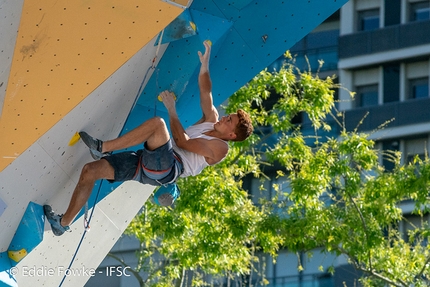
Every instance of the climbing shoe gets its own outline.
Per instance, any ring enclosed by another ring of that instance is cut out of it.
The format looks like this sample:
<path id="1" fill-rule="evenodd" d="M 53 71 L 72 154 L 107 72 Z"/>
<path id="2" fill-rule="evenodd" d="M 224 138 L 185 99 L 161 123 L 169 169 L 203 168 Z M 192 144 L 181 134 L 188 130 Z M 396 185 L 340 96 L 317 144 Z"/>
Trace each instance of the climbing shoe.
<path id="1" fill-rule="evenodd" d="M 81 131 L 79 134 L 84 143 L 89 147 L 90 151 L 90 153 L 93 159 L 98 160 L 105 156 L 107 156 L 111 154 L 112 153 L 102 153 L 102 149 L 103 141 L 100 140 L 92 137 L 85 132 Z"/>
<path id="2" fill-rule="evenodd" d="M 45 216 L 47 217 L 49 223 L 50 223 L 53 234 L 57 236 L 61 236 L 62 234 L 70 229 L 69 226 L 63 226 L 61 225 L 61 221 L 62 215 L 58 215 L 53 212 L 51 206 L 49 205 L 44 205 L 43 207 Z"/>
<path id="3" fill-rule="evenodd" d="M 154 194 L 154 201 L 157 205 L 164 206 L 171 206 L 176 200 L 179 197 L 180 193 L 179 189 L 175 183 L 171 184 L 169 184 L 161 186 L 160 187 Z"/>

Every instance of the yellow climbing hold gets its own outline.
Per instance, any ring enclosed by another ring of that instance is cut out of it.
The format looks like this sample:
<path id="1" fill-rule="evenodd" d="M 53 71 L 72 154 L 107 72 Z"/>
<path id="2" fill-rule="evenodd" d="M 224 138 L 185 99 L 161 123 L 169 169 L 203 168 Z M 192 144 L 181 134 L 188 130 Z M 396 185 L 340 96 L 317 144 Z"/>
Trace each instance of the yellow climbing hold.
<path id="1" fill-rule="evenodd" d="M 208 46 L 212 46 L 212 44 L 211 40 L 205 40 L 205 42 L 206 42 L 210 45 Z"/>
<path id="2" fill-rule="evenodd" d="M 157 98 L 161 103 L 162 101 L 162 100 L 161 96 L 158 96 Z M 176 99 L 177 99 L 175 94 L 173 93 L 174 100 L 176 101 Z"/>
<path id="3" fill-rule="evenodd" d="M 20 261 L 28 254 L 26 250 L 24 249 L 22 249 L 18 251 L 8 251 L 8 257 L 16 262 L 18 262 Z"/>
<path id="4" fill-rule="evenodd" d="M 71 139 L 69 143 L 69 146 L 73 146 L 74 145 L 79 141 L 80 137 L 79 133 L 77 132 L 76 132 Z"/>
<path id="5" fill-rule="evenodd" d="M 196 31 L 196 27 L 197 28 L 195 23 L 191 21 L 190 20 L 190 25 L 193 30 Z"/>

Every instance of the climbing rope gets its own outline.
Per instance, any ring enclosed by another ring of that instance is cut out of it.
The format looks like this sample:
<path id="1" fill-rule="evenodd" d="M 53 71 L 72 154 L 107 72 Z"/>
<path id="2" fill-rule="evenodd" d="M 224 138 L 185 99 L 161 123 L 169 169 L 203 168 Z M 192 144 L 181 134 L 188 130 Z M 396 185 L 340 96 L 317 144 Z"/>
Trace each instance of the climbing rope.
<path id="1" fill-rule="evenodd" d="M 84 232 L 76 249 L 67 270 L 70 269 L 74 261 L 84 239 L 86 233 L 90 231 L 90 222 L 92 218 L 100 192 L 102 184 L 102 180 L 99 186 L 92 210 L 88 217 L 88 200 L 85 205 L 84 220 Z M 151 69 L 155 69 L 156 63 L 164 32 L 163 28 L 158 42 L 158 46 L 156 50 L 155 56 L 152 61 L 151 65 L 146 72 L 143 79 L 136 96 L 133 104 L 131 109 L 132 111 L 136 104 L 145 82 L 148 74 Z M 60 283 L 59 287 L 61 287 L 64 281 L 68 274 L 65 273 Z M 128 118 L 130 114 L 129 114 L 126 121 L 127 123 Z M 158 79 L 158 73 L 157 76 Z"/>
<path id="2" fill-rule="evenodd" d="M 146 80 L 148 74 L 151 69 L 155 69 L 156 65 L 156 61 L 158 57 L 159 50 L 161 45 L 161 43 L 164 33 L 164 28 L 161 32 L 158 42 L 157 48 L 156 50 L 155 57 L 153 58 L 151 66 L 148 68 L 145 74 L 136 96 L 133 104 L 131 110 L 133 110 L 138 100 L 142 90 L 144 84 Z"/>
<path id="3" fill-rule="evenodd" d="M 90 227 L 88 217 L 88 200 L 85 205 L 84 218 L 84 227 L 85 231 L 89 232 L 90 231 Z"/>
<path id="4" fill-rule="evenodd" d="M 158 42 L 158 45 L 156 51 L 155 56 L 152 61 L 151 65 L 147 70 L 141 83 L 136 96 L 133 104 L 131 110 L 133 110 L 136 104 L 140 94 L 142 91 L 143 86 L 146 80 L 148 74 L 151 69 L 155 69 L 156 64 L 156 60 L 157 60 L 160 47 L 164 32 L 164 28 L 161 32 Z M 88 217 L 88 203 L 87 201 L 85 205 L 84 220 L 84 228 L 86 231 L 90 231 L 90 227 Z M 156 115 L 156 113 L 155 102 L 154 107 L 154 118 Z M 158 71 L 157 73 L 157 79 L 156 81 L 158 86 Z M 128 118 L 128 116 L 126 121 L 127 123 Z"/>
<path id="5" fill-rule="evenodd" d="M 79 243 L 67 269 L 65 270 L 70 270 L 71 267 L 73 263 L 80 248 L 86 233 L 87 233 L 87 229 L 85 229 L 83 233 Z M 99 185 L 94 204 L 93 208 L 88 219 L 88 227 L 93 215 L 95 208 L 100 192 L 102 184 L 102 180 Z M 60 283 L 59 287 L 61 287 L 64 281 L 67 276 L 67 272 L 66 271 Z"/>

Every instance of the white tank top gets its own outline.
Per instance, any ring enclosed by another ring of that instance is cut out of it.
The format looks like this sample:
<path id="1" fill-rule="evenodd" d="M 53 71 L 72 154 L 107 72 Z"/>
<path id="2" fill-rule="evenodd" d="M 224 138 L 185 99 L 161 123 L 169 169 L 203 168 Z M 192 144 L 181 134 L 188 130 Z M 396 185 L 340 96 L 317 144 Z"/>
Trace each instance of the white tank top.
<path id="1" fill-rule="evenodd" d="M 206 161 L 204 156 L 194 153 L 185 150 L 178 147 L 172 138 L 172 143 L 174 151 L 179 154 L 182 160 L 184 172 L 182 173 L 181 177 L 194 176 L 200 173 L 203 169 L 209 165 Z M 204 123 L 194 125 L 187 128 L 185 131 L 191 139 L 201 138 L 209 140 L 220 140 L 226 143 L 228 148 L 228 144 L 226 141 L 213 137 L 203 134 L 208 131 L 214 130 L 214 123 L 210 122 L 202 122 Z"/>

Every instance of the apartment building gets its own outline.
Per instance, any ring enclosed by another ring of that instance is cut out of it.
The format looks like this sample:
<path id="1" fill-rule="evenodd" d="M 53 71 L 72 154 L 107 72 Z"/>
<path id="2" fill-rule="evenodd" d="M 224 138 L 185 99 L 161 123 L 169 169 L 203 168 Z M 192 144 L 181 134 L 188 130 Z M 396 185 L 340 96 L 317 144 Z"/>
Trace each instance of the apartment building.
<path id="1" fill-rule="evenodd" d="M 338 68 L 340 82 L 347 88 L 357 92 L 355 101 L 345 101 L 340 103 L 340 109 L 346 111 L 348 127 L 352 128 L 369 111 L 369 115 L 358 129 L 365 131 L 373 131 L 387 120 L 394 119 L 384 130 L 376 131 L 371 137 L 378 140 L 381 148 L 402 151 L 405 156 L 402 161 L 410 160 L 410 155 L 417 154 L 423 155 L 428 148 L 430 128 L 430 114 L 428 110 L 430 106 L 429 89 L 430 59 L 430 1 L 406 0 L 388 0 L 384 1 L 376 0 L 359 1 L 355 0 L 348 3 L 341 9 L 341 19 L 339 43 L 339 57 Z M 349 96 L 342 90 L 339 99 L 345 99 Z M 384 162 L 390 169 L 390 163 Z"/>
<path id="2" fill-rule="evenodd" d="M 324 60 L 324 65 L 320 72 L 321 77 L 336 74 L 343 87 L 356 92 L 355 98 L 351 99 L 349 93 L 343 89 L 338 91 L 339 102 L 337 108 L 345 113 L 345 122 L 347 130 L 352 130 L 358 127 L 359 131 L 369 133 L 379 149 L 401 151 L 403 164 L 409 161 L 417 154 L 424 159 L 430 148 L 430 91 L 429 87 L 430 69 L 430 0 L 351 0 L 290 50 L 296 58 L 296 64 L 302 69 L 306 69 L 310 66 L 313 72 L 318 69 L 318 60 Z M 341 258 L 335 258 L 315 252 L 311 260 L 289 253 L 285 250 L 280 252 L 276 265 L 269 263 L 266 275 L 270 282 L 270 287 L 307 287 L 350 286 L 359 286 L 357 278 L 361 275 Z M 402 209 L 408 221 L 399 225 L 402 230 L 407 231 L 413 223 L 419 224 L 421 219 L 410 214 L 413 208 L 412 203 L 404 203 Z M 328 267 L 332 263 L 337 271 L 332 276 L 316 269 L 320 265 Z M 385 158 L 380 158 L 381 162 L 387 170 L 393 169 L 393 163 Z M 304 272 L 298 272 L 296 267 L 300 259 L 305 268 Z M 258 189 L 251 184 L 250 189 L 258 198 Z M 280 63 L 276 62 L 269 68 L 278 68 Z M 301 120 L 306 128 L 306 119 Z M 384 129 L 379 127 L 385 123 Z M 339 132 L 334 128 L 333 133 Z"/>

